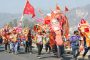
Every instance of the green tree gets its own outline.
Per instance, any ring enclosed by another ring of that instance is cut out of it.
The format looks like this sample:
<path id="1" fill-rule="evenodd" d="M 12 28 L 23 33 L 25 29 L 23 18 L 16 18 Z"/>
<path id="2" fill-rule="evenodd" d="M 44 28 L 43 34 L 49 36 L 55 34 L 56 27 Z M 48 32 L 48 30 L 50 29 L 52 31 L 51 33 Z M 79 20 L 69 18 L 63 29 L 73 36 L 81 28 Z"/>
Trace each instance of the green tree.
<path id="1" fill-rule="evenodd" d="M 13 25 L 14 27 L 17 26 L 17 19 L 14 19 L 13 21 Z"/>
<path id="2" fill-rule="evenodd" d="M 9 22 L 8 24 L 12 27 L 13 27 L 13 22 Z"/>

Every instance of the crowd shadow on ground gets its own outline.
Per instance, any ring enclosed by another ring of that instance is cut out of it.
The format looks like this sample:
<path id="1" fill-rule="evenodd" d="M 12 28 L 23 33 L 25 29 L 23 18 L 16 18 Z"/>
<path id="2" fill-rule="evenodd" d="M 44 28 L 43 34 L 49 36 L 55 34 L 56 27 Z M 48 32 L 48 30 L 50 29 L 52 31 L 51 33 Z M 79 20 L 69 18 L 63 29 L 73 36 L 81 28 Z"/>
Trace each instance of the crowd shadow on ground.
<path id="1" fill-rule="evenodd" d="M 26 53 L 24 48 L 20 48 L 19 54 L 28 54 L 31 52 L 28 52 Z M 34 47 L 32 47 L 32 53 L 31 51 L 32 54 L 36 54 L 37 52 L 36 48 L 35 50 Z"/>
<path id="2" fill-rule="evenodd" d="M 5 50 L 0 50 L 0 52 L 3 52 Z"/>
<path id="3" fill-rule="evenodd" d="M 53 55 L 48 55 L 50 56 L 46 55 L 45 57 L 45 55 L 39 59 L 42 59 L 40 60 L 51 58 L 53 58 L 57 60 L 57 59 L 62 60 L 74 60 L 74 57 L 73 59 L 71 54 L 66 54 L 62 57 L 58 58 L 57 56 Z M 77 60 L 86 60 L 90 60 L 90 56 L 89 55 L 88 59 L 86 58 L 82 59 L 84 58 L 77 58 Z"/>
<path id="4" fill-rule="evenodd" d="M 72 56 L 66 55 L 63 57 L 58 58 L 57 56 L 53 55 L 49 56 L 51 55 L 48 56 L 48 55 L 44 56 L 40 59 L 44 60 L 43 59 L 51 58 L 63 60 L 71 60 L 73 58 L 71 57 Z"/>
<path id="5" fill-rule="evenodd" d="M 60 60 L 74 60 L 72 57 L 71 53 L 66 54 L 61 58 L 63 59 L 59 58 L 52 53 L 49 54 L 45 52 L 42 52 L 42 57 L 38 60 L 45 60 L 43 59 L 53 58 L 57 60 L 59 59 Z M 30 53 L 25 53 L 24 49 L 22 48 L 21 48 L 19 53 L 20 55 L 23 54 L 28 54 Z M 32 54 L 36 54 L 35 55 L 37 54 L 37 49 L 33 49 L 35 48 L 33 46 Z M 0 52 L 3 52 L 4 51 L 4 47 L 0 47 Z M 84 58 L 78 58 L 78 60 L 83 60 L 83 59 Z M 90 55 L 89 58 L 88 60 L 89 60 L 90 60 Z M 85 60 L 86 60 L 88 59 L 84 59 Z"/>

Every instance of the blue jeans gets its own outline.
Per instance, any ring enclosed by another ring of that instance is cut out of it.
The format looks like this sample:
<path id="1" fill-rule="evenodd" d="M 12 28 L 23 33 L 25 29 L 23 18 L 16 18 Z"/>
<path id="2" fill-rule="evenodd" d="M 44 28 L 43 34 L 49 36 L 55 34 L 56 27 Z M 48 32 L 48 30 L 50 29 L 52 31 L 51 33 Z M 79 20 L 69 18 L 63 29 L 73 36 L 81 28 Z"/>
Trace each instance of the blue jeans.
<path id="1" fill-rule="evenodd" d="M 64 53 L 64 45 L 60 45 L 62 46 L 57 46 L 57 51 L 58 57 L 62 57 L 62 56 Z"/>
<path id="2" fill-rule="evenodd" d="M 79 47 L 77 46 L 72 46 L 72 52 L 74 59 L 76 56 L 76 52 L 79 52 Z"/>
<path id="3" fill-rule="evenodd" d="M 19 43 L 18 42 L 12 43 L 11 41 L 10 46 L 10 48 L 12 51 L 13 52 L 16 54 L 18 53 L 18 47 Z"/>
<path id="4" fill-rule="evenodd" d="M 83 58 L 85 56 L 90 49 L 90 47 L 86 47 L 85 50 L 84 55 L 83 53 Z"/>

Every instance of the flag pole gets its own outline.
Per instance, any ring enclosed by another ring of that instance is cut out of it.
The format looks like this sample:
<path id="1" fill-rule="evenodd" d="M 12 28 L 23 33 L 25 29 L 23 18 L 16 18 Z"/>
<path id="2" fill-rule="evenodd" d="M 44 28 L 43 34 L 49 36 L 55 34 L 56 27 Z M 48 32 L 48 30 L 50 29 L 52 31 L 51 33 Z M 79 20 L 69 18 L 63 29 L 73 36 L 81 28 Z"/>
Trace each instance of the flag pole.
<path id="1" fill-rule="evenodd" d="M 23 21 L 22 20 L 24 16 L 24 14 L 22 13 L 21 17 L 18 24 L 18 27 L 21 27 L 22 26 L 22 23 Z M 25 8 L 26 2 L 23 8 Z M 25 1 L 27 2 L 28 0 Z M 24 9 L 23 9 L 24 10 Z"/>
<path id="2" fill-rule="evenodd" d="M 44 13 L 42 12 L 40 8 L 38 9 L 40 14 L 42 17 L 43 18 L 44 17 Z"/>
<path id="3" fill-rule="evenodd" d="M 22 25 L 23 19 L 23 13 L 19 21 L 18 26 L 19 27 L 23 26 Z"/>

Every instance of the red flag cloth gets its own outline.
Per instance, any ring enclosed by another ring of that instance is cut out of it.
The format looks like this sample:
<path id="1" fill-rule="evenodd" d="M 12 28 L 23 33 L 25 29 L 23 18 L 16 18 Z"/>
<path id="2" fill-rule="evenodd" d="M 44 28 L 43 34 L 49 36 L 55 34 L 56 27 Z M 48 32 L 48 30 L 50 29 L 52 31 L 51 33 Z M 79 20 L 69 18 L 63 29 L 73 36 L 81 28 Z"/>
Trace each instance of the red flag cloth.
<path id="1" fill-rule="evenodd" d="M 29 2 L 28 0 L 27 0 L 23 13 L 24 14 L 32 14 L 32 18 L 35 17 L 35 13 L 34 8 Z"/>
<path id="2" fill-rule="evenodd" d="M 85 24 L 86 22 L 86 20 L 82 19 L 81 20 L 81 24 Z"/>
<path id="3" fill-rule="evenodd" d="M 44 19 L 44 24 L 50 24 L 51 17 L 50 16 L 46 16 Z"/>
<path id="4" fill-rule="evenodd" d="M 56 10 L 60 10 L 60 9 L 59 5 L 56 5 Z"/>
<path id="5" fill-rule="evenodd" d="M 45 20 L 44 24 L 45 23 L 46 24 L 50 24 L 50 20 Z"/>
<path id="6" fill-rule="evenodd" d="M 69 11 L 69 10 L 65 5 L 65 11 Z"/>

